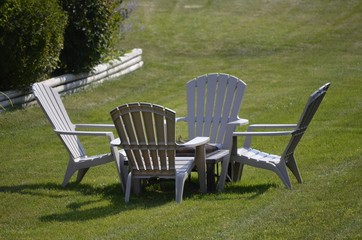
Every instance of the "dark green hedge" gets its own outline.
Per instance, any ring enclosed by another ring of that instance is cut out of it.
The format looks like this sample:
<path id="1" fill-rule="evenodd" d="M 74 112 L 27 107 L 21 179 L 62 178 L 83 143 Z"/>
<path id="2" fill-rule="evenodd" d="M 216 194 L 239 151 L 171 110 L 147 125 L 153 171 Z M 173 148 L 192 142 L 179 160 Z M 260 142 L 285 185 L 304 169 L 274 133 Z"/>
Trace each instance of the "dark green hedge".
<path id="1" fill-rule="evenodd" d="M 64 46 L 60 56 L 61 64 L 60 66 L 63 72 L 84 72 L 90 70 L 106 56 L 107 56 L 112 49 L 112 42 L 114 37 L 117 36 L 119 24 L 122 20 L 122 16 L 119 11 L 116 11 L 122 2 L 122 0 L 115 0 L 111 1 L 101 0 L 59 0 L 63 9 L 68 13 L 69 19 L 69 23 L 65 31 L 64 40 Z"/>
<path id="2" fill-rule="evenodd" d="M 0 0 L 0 91 L 26 88 L 35 82 L 49 78 L 51 74 L 77 73 L 91 70 L 94 66 L 102 61 L 113 49 L 113 42 L 120 34 L 119 28 L 127 10 L 120 8 L 121 0 Z"/>
<path id="3" fill-rule="evenodd" d="M 67 20 L 66 14 L 64 13 L 56 0 L 2 0 L 0 4 L 0 90 L 18 89 L 27 87 L 32 83 L 45 78 L 58 66 L 59 54 L 63 46 L 63 35 Z"/>

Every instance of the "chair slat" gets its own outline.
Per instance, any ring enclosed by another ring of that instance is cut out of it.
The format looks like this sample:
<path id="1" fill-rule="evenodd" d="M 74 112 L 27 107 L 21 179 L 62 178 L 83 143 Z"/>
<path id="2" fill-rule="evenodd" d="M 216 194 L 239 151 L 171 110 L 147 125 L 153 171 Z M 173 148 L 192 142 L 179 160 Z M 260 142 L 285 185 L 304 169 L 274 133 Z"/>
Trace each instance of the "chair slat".
<path id="1" fill-rule="evenodd" d="M 216 140 L 216 142 L 224 142 L 224 137 L 226 126 L 229 121 L 233 102 L 234 101 L 235 91 L 237 84 L 238 79 L 232 78 L 228 76 L 226 90 L 226 94 L 223 106 L 218 132 Z"/>
<path id="2" fill-rule="evenodd" d="M 229 118 L 230 121 L 234 121 L 238 120 L 238 116 L 241 106 L 244 94 L 245 94 L 246 86 L 246 84 L 240 80 L 238 81 L 236 81 L 236 88 L 234 93 L 234 97 L 232 103 L 232 108 Z M 235 80 L 235 77 L 234 78 Z"/>
<path id="3" fill-rule="evenodd" d="M 170 111 L 166 109 L 165 112 L 166 133 L 166 145 L 169 146 L 166 151 L 167 157 L 169 164 L 169 169 L 175 169 L 175 155 L 176 144 L 175 146 L 176 138 L 176 133 L 175 128 L 176 130 L 175 121 L 175 116 L 176 118 L 175 112 Z"/>
<path id="4" fill-rule="evenodd" d="M 133 119 L 132 119 L 130 111 L 128 111 L 123 115 L 122 116 L 123 126 L 125 130 L 126 136 L 124 137 L 128 138 L 128 139 L 130 146 L 137 146 L 138 144 L 138 140 L 136 136 L 136 134 L 134 130 L 134 126 Z M 135 162 L 136 160 L 136 165 L 138 169 L 146 169 L 146 167 L 143 161 L 142 160 L 142 155 L 140 150 L 136 148 L 132 148 L 132 154 L 134 157 Z"/>
<path id="5" fill-rule="evenodd" d="M 151 111 L 146 111 L 144 112 L 143 113 L 144 122 L 145 126 L 145 130 L 147 138 L 147 141 L 150 146 L 156 146 L 156 137 L 155 133 L 153 115 Z M 159 158 L 157 152 L 157 150 L 149 150 L 149 156 L 152 162 L 153 169 L 161 169 L 160 167 Z"/>
<path id="6" fill-rule="evenodd" d="M 207 80 L 207 76 L 205 75 L 199 78 L 197 82 L 197 86 L 196 90 L 197 92 L 195 104 L 196 104 L 196 128 L 195 133 L 196 131 L 196 136 L 203 136 L 204 122 L 204 118 L 206 109 L 205 104 L 206 88 L 205 88 Z"/>
<path id="7" fill-rule="evenodd" d="M 157 112 L 161 110 L 159 106 L 154 106 L 155 110 L 154 116 L 155 124 L 155 130 L 157 138 L 157 145 L 164 145 L 166 144 L 165 133 L 165 121 L 164 116 L 161 115 L 157 113 Z M 160 161 L 161 170 L 165 170 L 168 169 L 168 164 L 166 155 L 166 151 L 163 149 L 158 149 L 158 154 Z"/>
<path id="8" fill-rule="evenodd" d="M 217 137 L 219 130 L 219 124 L 221 120 L 223 107 L 224 107 L 224 103 L 226 92 L 227 83 L 228 75 L 224 74 L 219 74 L 218 77 L 217 91 L 216 104 L 214 113 L 213 120 L 210 137 L 210 142 L 213 143 L 218 143 L 217 141 Z"/>
<path id="9" fill-rule="evenodd" d="M 141 146 L 144 145 L 144 146 L 148 145 L 148 142 L 146 138 L 145 133 L 143 116 L 140 111 L 147 107 L 147 106 L 142 107 L 137 104 L 130 104 L 129 106 L 130 110 L 131 118 L 132 119 L 134 132 L 136 137 L 137 145 Z M 137 153 L 136 158 L 138 158 L 138 153 L 142 156 L 143 160 L 142 162 L 144 167 L 148 170 L 152 170 L 153 169 L 153 165 L 149 156 L 149 153 L 147 149 L 142 148 L 137 150 L 132 150 Z"/>
<path id="10" fill-rule="evenodd" d="M 206 106 L 206 110 L 204 118 L 205 118 L 203 135 L 200 136 L 209 136 L 211 131 L 212 122 L 213 122 L 215 108 L 217 108 L 219 104 L 215 101 L 216 97 L 216 93 L 218 76 L 214 74 L 210 74 L 207 78 L 207 93 Z"/>
<path id="11" fill-rule="evenodd" d="M 190 101 L 187 101 L 187 108 L 188 128 L 188 138 L 190 139 L 194 138 L 195 134 L 196 111 L 195 102 L 196 104 L 196 90 L 197 84 L 196 86 L 197 81 L 196 80 L 192 80 L 187 83 L 187 96 Z"/>

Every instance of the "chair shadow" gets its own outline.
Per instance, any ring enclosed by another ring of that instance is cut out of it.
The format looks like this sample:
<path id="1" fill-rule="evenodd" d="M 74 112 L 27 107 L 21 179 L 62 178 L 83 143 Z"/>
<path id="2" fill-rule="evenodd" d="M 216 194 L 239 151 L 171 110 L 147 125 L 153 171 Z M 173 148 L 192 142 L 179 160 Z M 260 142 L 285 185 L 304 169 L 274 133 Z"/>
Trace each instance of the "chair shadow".
<path id="1" fill-rule="evenodd" d="M 175 201 L 174 183 L 169 181 L 160 181 L 155 183 L 153 182 L 145 186 L 141 195 L 131 194 L 131 201 L 127 204 L 124 203 L 124 193 L 120 190 L 120 185 L 116 183 L 104 186 L 96 186 L 85 184 L 70 183 L 63 189 L 60 184 L 54 183 L 27 184 L 12 186 L 0 186 L 0 192 L 52 198 L 69 198 L 69 191 L 79 193 L 85 196 L 97 196 L 98 199 L 82 201 L 77 200 L 66 205 L 67 212 L 56 213 L 40 216 L 39 220 L 45 222 L 72 222 L 83 221 L 102 218 L 118 214 L 125 211 L 142 208 L 147 209 L 157 207 Z M 246 186 L 230 185 L 225 188 L 225 193 L 234 193 L 243 194 L 254 193 L 249 199 L 257 197 L 276 185 L 272 184 L 264 184 L 262 185 L 254 185 Z M 199 195 L 198 183 L 194 181 L 190 181 L 185 184 L 184 198 L 191 198 L 196 195 Z M 104 206 L 105 201 L 110 203 Z"/>
<path id="2" fill-rule="evenodd" d="M 253 199 L 254 199 L 268 191 L 271 188 L 276 188 L 279 186 L 278 185 L 273 183 L 269 183 L 267 184 L 247 185 L 240 185 L 230 184 L 225 187 L 224 192 L 225 193 L 234 193 L 242 195 L 252 194 L 252 195 L 246 198 L 250 200 Z"/>
<path id="3" fill-rule="evenodd" d="M 69 198 L 69 191 L 79 193 L 85 196 L 97 196 L 98 199 L 82 201 L 77 200 L 66 205 L 67 212 L 56 213 L 40 216 L 39 219 L 44 222 L 51 222 L 56 221 L 60 222 L 75 221 L 81 221 L 97 219 L 118 214 L 121 212 L 141 208 L 147 209 L 157 207 L 175 201 L 174 183 L 170 182 L 161 182 L 157 184 L 150 184 L 146 186 L 141 195 L 131 194 L 131 198 L 129 203 L 125 204 L 124 199 L 124 194 L 120 188 L 120 184 L 117 183 L 104 186 L 96 186 L 85 184 L 70 183 L 63 189 L 60 184 L 52 183 L 27 184 L 12 186 L 0 186 L 0 193 L 9 193 L 42 197 L 53 198 Z M 185 186 L 185 190 L 184 197 L 189 197 L 198 193 L 196 185 L 191 183 L 189 187 Z M 109 202 L 105 206 L 104 202 Z"/>

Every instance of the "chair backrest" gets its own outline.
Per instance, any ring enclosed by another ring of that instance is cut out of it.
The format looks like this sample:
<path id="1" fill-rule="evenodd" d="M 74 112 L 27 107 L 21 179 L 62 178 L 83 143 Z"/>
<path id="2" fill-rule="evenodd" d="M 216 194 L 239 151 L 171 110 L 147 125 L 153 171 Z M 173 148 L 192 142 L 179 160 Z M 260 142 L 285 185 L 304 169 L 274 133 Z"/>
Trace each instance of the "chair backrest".
<path id="1" fill-rule="evenodd" d="M 111 111 L 111 116 L 117 130 L 121 142 L 121 146 L 125 151 L 134 175 L 155 175 L 170 176 L 175 175 L 175 152 L 176 148 L 175 129 L 175 112 L 162 106 L 148 103 L 131 103 L 117 107 Z"/>
<path id="2" fill-rule="evenodd" d="M 310 96 L 303 111 L 296 128 L 295 129 L 292 134 L 292 136 L 283 154 L 284 157 L 286 161 L 288 161 L 288 157 L 292 156 L 294 153 L 295 149 L 305 132 L 315 114 L 325 95 L 331 83 L 327 83 L 321 87 L 312 94 Z"/>
<path id="3" fill-rule="evenodd" d="M 210 138 L 210 143 L 214 143 L 223 145 L 224 143 L 226 131 L 226 126 L 228 122 L 238 120 L 238 116 L 246 87 L 246 84 L 241 80 L 231 75 L 220 73 L 215 73 L 211 74 L 203 75 L 192 80 L 187 83 L 187 108 L 188 138 L 190 139 L 199 136 L 206 136 Z M 228 132 L 232 133 L 236 129 L 232 129 Z"/>
<path id="4" fill-rule="evenodd" d="M 40 83 L 35 83 L 32 87 L 35 98 L 36 97 L 37 101 L 50 122 L 54 130 L 73 131 L 75 130 L 75 126 L 71 121 L 65 109 L 62 101 L 59 95 L 55 90 L 48 86 L 44 84 Z M 68 151 L 72 158 L 75 159 L 79 157 L 86 156 L 85 151 L 77 136 L 73 135 L 59 135 L 58 135 Z"/>

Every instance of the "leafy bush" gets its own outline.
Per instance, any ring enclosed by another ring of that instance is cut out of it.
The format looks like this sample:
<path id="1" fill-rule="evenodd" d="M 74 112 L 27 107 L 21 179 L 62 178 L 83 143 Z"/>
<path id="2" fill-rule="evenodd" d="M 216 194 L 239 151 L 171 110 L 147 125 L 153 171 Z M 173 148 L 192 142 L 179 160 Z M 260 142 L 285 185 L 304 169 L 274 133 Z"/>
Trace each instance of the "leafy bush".
<path id="1" fill-rule="evenodd" d="M 63 35 L 67 19 L 66 15 L 62 10 L 57 0 L 1 0 L 0 6 L 0 89 L 5 90 L 16 89 L 28 87 L 32 83 L 41 80 L 48 76 L 58 65 L 60 52 L 63 46 Z"/>
<path id="2" fill-rule="evenodd" d="M 112 49 L 112 42 L 115 36 L 119 32 L 118 27 L 122 21 L 123 18 L 120 6 L 123 0 L 59 0 L 63 9 L 68 12 L 69 20 L 65 31 L 64 40 L 64 47 L 60 55 L 61 65 L 61 72 L 82 72 L 91 70 L 94 65 L 98 64 Z"/>

